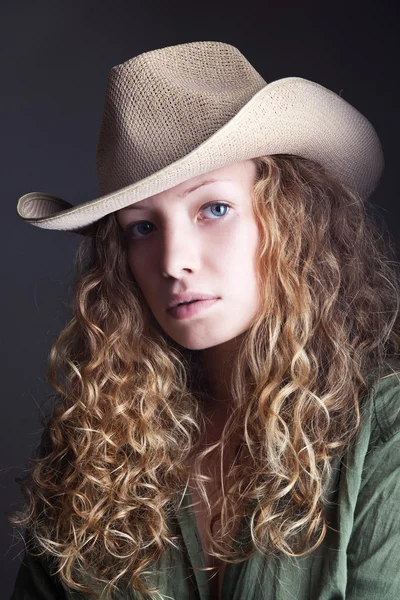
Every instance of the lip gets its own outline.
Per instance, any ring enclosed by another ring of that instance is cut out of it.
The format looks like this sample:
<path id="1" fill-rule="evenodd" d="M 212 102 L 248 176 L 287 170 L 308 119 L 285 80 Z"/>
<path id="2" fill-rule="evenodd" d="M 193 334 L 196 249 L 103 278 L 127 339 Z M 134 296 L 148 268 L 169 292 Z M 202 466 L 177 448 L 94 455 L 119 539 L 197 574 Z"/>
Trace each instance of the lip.
<path id="1" fill-rule="evenodd" d="M 217 298 L 212 295 L 194 291 L 188 291 L 178 294 L 173 294 L 168 304 L 167 311 L 177 306 L 178 304 L 200 300 L 209 300 Z"/>
<path id="2" fill-rule="evenodd" d="M 202 299 L 193 301 L 189 304 L 184 304 L 172 307 L 173 308 L 168 309 L 168 312 L 171 317 L 181 320 L 189 318 L 201 312 L 210 307 L 217 302 L 220 298 L 214 297 L 215 298 Z"/>

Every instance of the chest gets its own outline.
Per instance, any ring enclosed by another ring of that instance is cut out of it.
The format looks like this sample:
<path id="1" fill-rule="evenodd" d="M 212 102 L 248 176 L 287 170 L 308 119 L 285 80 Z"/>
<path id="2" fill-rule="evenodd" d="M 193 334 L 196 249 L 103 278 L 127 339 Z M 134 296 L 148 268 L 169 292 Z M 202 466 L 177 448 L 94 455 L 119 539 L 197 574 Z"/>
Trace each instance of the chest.
<path id="1" fill-rule="evenodd" d="M 214 518 L 220 514 L 222 502 L 222 490 L 221 479 L 225 482 L 230 466 L 237 460 L 237 445 L 241 439 L 236 435 L 224 449 L 224 458 L 222 466 L 219 452 L 216 450 L 208 454 L 203 461 L 201 471 L 211 479 L 204 483 L 208 500 L 212 508 L 211 516 L 193 478 L 191 482 L 191 490 L 192 508 L 195 518 L 198 536 L 203 552 L 205 566 L 208 570 L 208 580 L 210 592 L 210 600 L 220 600 L 223 580 L 227 564 L 210 553 L 210 541 L 206 531 L 211 531 L 211 522 L 213 520 L 212 535 L 220 535 L 220 523 L 218 518 L 215 522 Z M 223 426 L 226 420 L 226 415 L 223 410 L 221 414 L 217 413 L 211 421 L 199 451 L 201 451 L 220 440 Z M 237 522 L 232 524 L 230 535 L 234 540 L 239 527 L 240 518 L 239 516 Z"/>
<path id="2" fill-rule="evenodd" d="M 210 589 L 210 600 L 219 600 L 221 597 L 222 584 L 227 563 L 210 554 L 210 541 L 206 531 L 211 531 L 211 521 L 213 521 L 212 532 L 213 537 L 220 535 L 221 531 L 219 516 L 222 505 L 222 491 L 220 470 L 218 468 L 219 460 L 210 460 L 206 472 L 208 476 L 211 476 L 211 481 L 204 483 L 206 490 L 208 500 L 212 508 L 211 517 L 205 503 L 196 485 L 192 482 L 191 488 L 192 510 L 195 516 L 198 536 L 203 552 L 205 567 L 209 569 L 208 576 L 208 581 Z M 240 514 L 234 523 L 232 522 L 229 539 L 231 538 L 235 539 L 238 531 L 240 520 Z"/>
<path id="3" fill-rule="evenodd" d="M 210 591 L 210 600 L 219 600 L 221 597 L 222 584 L 226 566 L 225 562 L 210 554 L 210 543 L 206 533 L 210 526 L 210 521 L 219 511 L 219 505 L 213 511 L 211 517 L 208 514 L 207 508 L 196 488 L 192 488 L 191 494 L 193 503 L 193 511 L 196 521 L 197 530 L 203 553 L 205 566 L 209 571 L 208 576 L 208 580 Z M 210 502 L 219 497 L 221 493 L 221 488 L 214 481 L 207 489 Z M 218 521 L 213 527 L 213 532 L 219 534 L 220 530 Z M 235 528 L 234 534 L 237 533 Z"/>

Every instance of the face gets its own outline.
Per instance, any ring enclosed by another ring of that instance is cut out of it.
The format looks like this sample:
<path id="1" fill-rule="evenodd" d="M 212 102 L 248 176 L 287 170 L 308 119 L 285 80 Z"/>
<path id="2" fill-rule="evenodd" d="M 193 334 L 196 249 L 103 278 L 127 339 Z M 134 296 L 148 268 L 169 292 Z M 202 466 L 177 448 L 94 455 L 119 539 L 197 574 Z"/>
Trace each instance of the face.
<path id="1" fill-rule="evenodd" d="M 189 349 L 200 350 L 229 343 L 248 329 L 258 309 L 259 301 L 255 261 L 259 236 L 258 229 L 252 207 L 252 190 L 257 168 L 251 161 L 243 161 L 193 178 L 117 212 L 117 220 L 129 238 L 127 247 L 129 266 L 155 318 L 164 331 L 179 344 Z M 189 302 L 170 310 L 170 303 Z"/>

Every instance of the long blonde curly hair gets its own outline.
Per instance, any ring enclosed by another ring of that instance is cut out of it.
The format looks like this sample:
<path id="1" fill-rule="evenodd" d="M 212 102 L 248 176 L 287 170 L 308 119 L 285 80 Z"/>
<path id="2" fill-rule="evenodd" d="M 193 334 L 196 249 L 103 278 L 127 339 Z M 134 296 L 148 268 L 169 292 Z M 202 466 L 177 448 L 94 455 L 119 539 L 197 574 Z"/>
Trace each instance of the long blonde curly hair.
<path id="1" fill-rule="evenodd" d="M 230 387 L 232 408 L 217 449 L 221 454 L 239 436 L 237 458 L 224 475 L 219 534 L 212 534 L 212 554 L 226 561 L 243 561 L 254 552 L 299 556 L 314 551 L 323 541 L 327 527 L 324 516 L 325 490 L 331 474 L 331 459 L 344 453 L 359 429 L 361 404 L 371 384 L 366 378 L 372 371 L 377 380 L 390 357 L 399 357 L 399 318 L 400 278 L 395 249 L 383 221 L 373 207 L 333 178 L 318 163 L 289 154 L 254 158 L 258 170 L 252 200 L 260 232 L 257 274 L 262 297 L 259 313 L 244 336 L 232 368 Z M 22 508 L 8 519 L 17 526 L 36 553 L 51 557 L 64 584 L 94 596 L 105 591 L 107 600 L 123 584 L 144 598 L 163 597 L 147 583 L 145 574 L 170 546 L 179 547 L 179 541 L 172 534 L 168 523 L 193 476 L 211 516 L 202 469 L 207 452 L 200 447 L 206 425 L 202 409 L 201 375 L 196 352 L 180 347 L 164 333 L 152 315 L 130 271 L 123 236 L 114 213 L 98 221 L 94 235 L 85 237 L 78 251 L 72 318 L 55 341 L 49 357 L 49 380 L 55 390 L 52 413 L 44 420 L 43 434 L 27 474 L 19 480 L 25 500 Z M 232 522 L 247 509 L 252 544 L 237 557 L 231 552 Z M 245 455 L 249 463 L 245 470 L 240 466 Z"/>

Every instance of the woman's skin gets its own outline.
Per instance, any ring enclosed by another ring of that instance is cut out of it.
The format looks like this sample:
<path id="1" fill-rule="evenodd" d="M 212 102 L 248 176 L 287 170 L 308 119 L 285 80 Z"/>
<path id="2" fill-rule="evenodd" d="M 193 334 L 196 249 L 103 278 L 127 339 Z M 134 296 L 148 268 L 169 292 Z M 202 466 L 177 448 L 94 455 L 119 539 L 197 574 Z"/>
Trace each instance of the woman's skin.
<path id="1" fill-rule="evenodd" d="M 204 448 L 219 441 L 230 409 L 228 386 L 232 359 L 244 332 L 248 329 L 257 311 L 259 304 L 258 284 L 256 276 L 256 256 L 259 238 L 258 228 L 252 206 L 252 193 L 256 172 L 255 164 L 250 161 L 242 161 L 193 178 L 119 211 L 117 217 L 119 223 L 129 236 L 128 253 L 129 266 L 155 318 L 167 334 L 182 346 L 199 351 L 203 374 L 202 390 L 210 398 L 203 405 L 204 414 L 208 417 L 204 440 Z M 166 310 L 173 295 L 188 291 L 208 294 L 219 299 L 191 317 L 176 319 Z M 224 565 L 209 554 L 204 533 L 207 512 L 195 487 L 192 488 L 192 499 L 197 507 L 195 514 L 203 548 L 206 566 L 218 568 L 219 576 L 209 580 L 213 597 L 217 597 L 224 573 Z M 219 481 L 222 475 L 220 462 L 209 455 L 205 472 L 213 478 L 206 488 L 210 503 L 220 497 Z M 234 459 L 235 444 L 233 440 L 224 454 L 224 471 Z M 229 209 L 218 203 L 229 203 Z"/>
<path id="2" fill-rule="evenodd" d="M 255 164 L 250 161 L 243 161 L 200 175 L 117 212 L 117 219 L 124 231 L 129 230 L 128 259 L 131 271 L 158 323 L 171 338 L 184 347 L 201 351 L 200 358 L 211 401 L 219 407 L 227 401 L 227 386 L 233 353 L 256 313 L 259 303 L 255 261 L 259 233 L 252 207 L 252 190 L 256 172 Z M 208 294 L 219 299 L 190 318 L 176 319 L 166 310 L 173 295 L 188 291 Z M 191 189 L 210 180 L 214 181 L 196 189 Z M 230 208 L 221 207 L 220 202 L 229 204 Z"/>

